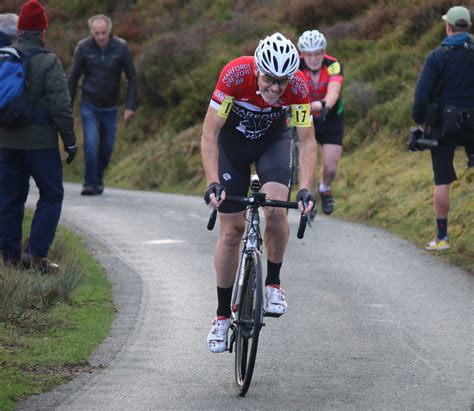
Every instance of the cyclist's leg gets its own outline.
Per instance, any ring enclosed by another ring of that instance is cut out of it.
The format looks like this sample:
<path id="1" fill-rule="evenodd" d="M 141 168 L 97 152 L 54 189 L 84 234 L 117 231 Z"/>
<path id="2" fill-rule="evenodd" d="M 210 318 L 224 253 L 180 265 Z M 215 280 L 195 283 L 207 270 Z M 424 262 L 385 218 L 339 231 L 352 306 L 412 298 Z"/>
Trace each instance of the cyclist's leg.
<path id="1" fill-rule="evenodd" d="M 325 214 L 332 214 L 334 206 L 334 201 L 331 189 L 331 185 L 336 176 L 337 171 L 342 152 L 342 146 L 344 127 L 343 116 L 332 116 L 325 122 L 316 126 L 316 139 L 319 145 L 322 159 L 321 164 L 320 178 L 318 190 L 321 201 L 321 208 Z"/>
<path id="2" fill-rule="evenodd" d="M 245 223 L 244 216 L 242 212 L 228 214 L 220 213 L 220 222 L 219 235 L 215 250 L 214 262 L 216 271 L 217 282 L 217 286 L 221 288 L 228 288 L 233 286 L 234 280 L 238 265 L 240 245 L 245 227 Z"/>
<path id="3" fill-rule="evenodd" d="M 321 147 L 322 164 L 321 175 L 321 181 L 325 186 L 330 187 L 332 182 L 336 176 L 337 171 L 342 152 L 342 146 L 334 144 L 323 144 Z"/>
<path id="4" fill-rule="evenodd" d="M 238 264 L 240 243 L 245 226 L 245 221 L 243 211 L 246 207 L 239 204 L 224 202 L 219 209 L 220 222 L 219 235 L 215 251 L 215 266 L 217 277 L 217 286 L 223 288 L 232 287 Z M 242 147 L 245 143 L 245 140 L 241 146 L 235 144 L 235 140 L 223 133 L 219 136 L 219 174 L 220 182 L 225 188 L 226 195 L 244 196 L 247 194 L 250 180 L 250 160 L 245 158 L 245 153 Z"/>
<path id="5" fill-rule="evenodd" d="M 227 350 L 227 335 L 230 324 L 232 291 L 234 280 L 238 265 L 239 255 L 239 248 L 245 224 L 242 213 L 224 214 L 220 213 L 220 230 L 215 252 L 214 259 L 217 281 L 217 291 L 218 305 L 215 318 L 212 322 L 212 326 L 207 338 L 208 346 L 211 351 L 215 353 L 220 353 Z"/>
<path id="6" fill-rule="evenodd" d="M 267 147 L 256 163 L 257 172 L 260 178 L 262 185 L 261 191 L 266 193 L 267 197 L 276 200 L 284 200 L 288 199 L 289 184 L 291 176 L 290 151 L 290 141 L 288 133 L 283 133 L 281 137 L 271 142 Z M 281 263 L 287 245 L 289 233 L 286 210 L 278 208 L 265 208 L 264 209 L 266 223 L 265 228 L 264 238 L 267 255 L 268 260 L 275 263 Z"/>
<path id="7" fill-rule="evenodd" d="M 265 227 L 264 238 L 266 251 L 268 260 L 277 263 L 281 263 L 288 242 L 289 234 L 289 228 L 285 209 L 264 207 L 265 221 Z M 276 200 L 286 200 L 288 195 L 288 187 L 280 183 L 274 182 L 267 182 L 262 187 L 261 191 L 266 193 L 267 197 Z"/>
<path id="8" fill-rule="evenodd" d="M 280 315 L 286 312 L 287 306 L 284 290 L 279 286 L 280 282 L 280 271 L 289 236 L 289 229 L 286 210 L 278 208 L 265 208 L 264 209 L 266 223 L 265 226 L 264 239 L 267 256 L 267 276 L 265 282 L 266 286 L 267 304 L 266 311 L 275 315 Z M 261 191 L 266 193 L 268 198 L 279 200 L 285 200 L 288 196 L 288 184 L 291 174 L 291 167 L 289 166 L 290 150 L 290 145 L 285 133 L 280 138 L 270 144 L 257 162 L 257 169 L 262 185 Z"/>
<path id="9" fill-rule="evenodd" d="M 339 162 L 342 152 L 342 148 L 344 128 L 344 120 L 342 116 L 334 115 L 329 117 L 324 123 L 317 123 L 315 128 L 316 134 L 316 139 L 321 149 L 322 162 L 321 165 L 321 181 L 324 185 L 329 188 L 336 175 Z"/>
<path id="10" fill-rule="evenodd" d="M 212 352 L 219 353 L 227 350 L 227 333 L 230 325 L 232 289 L 238 265 L 241 239 L 245 228 L 245 221 L 243 211 L 245 207 L 237 204 L 224 202 L 219 209 L 220 213 L 219 235 L 215 249 L 214 262 L 216 272 L 218 305 L 216 315 L 207 339 L 209 348 Z M 219 170 L 220 182 L 224 187 L 227 195 L 245 195 L 248 190 L 250 175 L 250 167 L 240 156 L 239 148 L 234 146 L 231 139 L 226 139 L 226 134 L 221 134 L 219 141 Z M 234 154 L 231 159 L 226 153 Z"/>

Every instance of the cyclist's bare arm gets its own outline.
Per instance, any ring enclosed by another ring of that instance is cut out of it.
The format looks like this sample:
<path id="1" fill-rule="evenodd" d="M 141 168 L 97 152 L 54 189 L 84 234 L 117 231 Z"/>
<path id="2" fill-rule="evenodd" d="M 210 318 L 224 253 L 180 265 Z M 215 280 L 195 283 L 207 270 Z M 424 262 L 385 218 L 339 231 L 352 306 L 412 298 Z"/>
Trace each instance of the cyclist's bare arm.
<path id="1" fill-rule="evenodd" d="M 314 185 L 314 179 L 316 163 L 316 156 L 317 148 L 316 141 L 314 137 L 314 129 L 312 125 L 309 127 L 297 127 L 299 150 L 300 181 L 300 189 L 305 188 L 311 192 Z M 311 211 L 312 204 L 309 204 L 307 210 L 301 210 L 306 213 Z"/>
<path id="2" fill-rule="evenodd" d="M 203 131 L 201 139 L 201 156 L 206 178 L 207 185 L 208 185 L 214 182 L 219 182 L 218 165 L 218 136 L 227 119 L 219 116 L 217 110 L 209 106 L 203 125 Z M 225 198 L 225 191 L 220 202 L 216 201 L 213 193 L 211 196 L 211 203 L 214 207 L 218 207 Z"/>
<path id="3" fill-rule="evenodd" d="M 331 109 L 336 103 L 340 96 L 341 89 L 342 87 L 342 83 L 337 81 L 330 81 L 328 85 L 328 89 L 326 95 L 324 99 L 326 101 L 326 105 L 328 109 Z"/>
<path id="4" fill-rule="evenodd" d="M 340 96 L 341 91 L 342 87 L 342 83 L 338 81 L 329 81 L 327 92 L 323 100 L 325 101 L 327 109 L 330 110 L 337 102 Z M 312 101 L 311 106 L 313 112 L 317 112 L 321 111 L 323 106 L 321 101 Z"/>

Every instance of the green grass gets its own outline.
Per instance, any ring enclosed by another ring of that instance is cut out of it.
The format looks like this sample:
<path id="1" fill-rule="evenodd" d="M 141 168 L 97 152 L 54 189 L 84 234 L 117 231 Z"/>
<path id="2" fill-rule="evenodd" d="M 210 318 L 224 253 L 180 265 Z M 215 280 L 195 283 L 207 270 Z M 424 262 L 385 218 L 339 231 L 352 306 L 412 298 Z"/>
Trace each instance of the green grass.
<path id="1" fill-rule="evenodd" d="M 23 271 L 1 269 L 0 274 L 0 287 L 7 287 L 6 281 L 15 278 L 17 287 L 28 289 L 33 283 L 42 286 L 44 293 L 42 299 L 35 298 L 35 293 L 31 293 L 30 304 L 22 307 L 9 305 L 10 314 L 0 322 L 0 410 L 13 410 L 18 401 L 30 395 L 43 392 L 71 379 L 80 371 L 87 371 L 91 369 L 87 361 L 91 354 L 108 333 L 115 311 L 112 303 L 111 288 L 102 268 L 89 254 L 80 238 L 60 226 L 51 253 L 51 259 L 59 262 L 62 268 L 59 274 L 41 276 L 33 270 Z M 64 278 L 72 266 L 75 273 L 75 280 Z M 65 283 L 70 285 L 69 293 L 62 294 L 58 292 Z M 47 290 L 55 290 L 54 298 L 47 298 L 52 295 Z"/>
<path id="2" fill-rule="evenodd" d="M 389 230 L 421 247 L 435 236 L 436 230 L 433 206 L 433 180 L 429 150 L 419 153 L 408 153 L 404 146 L 407 136 L 403 133 L 395 135 L 386 131 L 380 131 L 377 137 L 355 151 L 343 156 L 338 177 L 334 185 L 337 202 L 334 215 L 336 217 L 369 224 Z M 450 193 L 451 203 L 448 226 L 451 250 L 438 254 L 451 263 L 474 273 L 474 169 L 466 169 L 467 159 L 462 147 L 456 151 L 455 160 L 458 180 L 452 184 Z"/>

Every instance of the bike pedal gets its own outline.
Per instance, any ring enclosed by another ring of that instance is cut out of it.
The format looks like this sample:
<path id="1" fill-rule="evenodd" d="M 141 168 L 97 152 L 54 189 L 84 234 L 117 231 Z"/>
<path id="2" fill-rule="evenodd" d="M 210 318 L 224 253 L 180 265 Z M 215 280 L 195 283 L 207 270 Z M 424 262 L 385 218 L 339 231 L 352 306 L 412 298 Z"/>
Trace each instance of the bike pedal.
<path id="1" fill-rule="evenodd" d="M 266 317 L 270 317 L 277 318 L 281 316 L 282 314 L 273 313 L 267 312 L 265 310 L 264 315 Z"/>

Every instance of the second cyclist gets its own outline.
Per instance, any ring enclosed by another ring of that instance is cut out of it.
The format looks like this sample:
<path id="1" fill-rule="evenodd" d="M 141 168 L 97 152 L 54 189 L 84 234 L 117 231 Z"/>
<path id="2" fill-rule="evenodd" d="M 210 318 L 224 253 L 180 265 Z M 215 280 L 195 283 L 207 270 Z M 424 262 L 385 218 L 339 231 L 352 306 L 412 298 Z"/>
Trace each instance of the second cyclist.
<path id="1" fill-rule="evenodd" d="M 300 68 L 307 80 L 310 92 L 311 106 L 313 114 L 316 139 L 321 148 L 322 165 L 319 186 L 319 194 L 321 201 L 321 208 L 325 214 L 332 214 L 334 207 L 334 200 L 331 189 L 331 185 L 336 175 L 342 152 L 342 145 L 344 129 L 344 123 L 343 106 L 341 96 L 341 91 L 344 79 L 342 64 L 334 58 L 326 54 L 327 41 L 324 35 L 316 30 L 308 30 L 301 35 L 298 42 L 298 47 L 301 53 L 301 61 Z"/>

